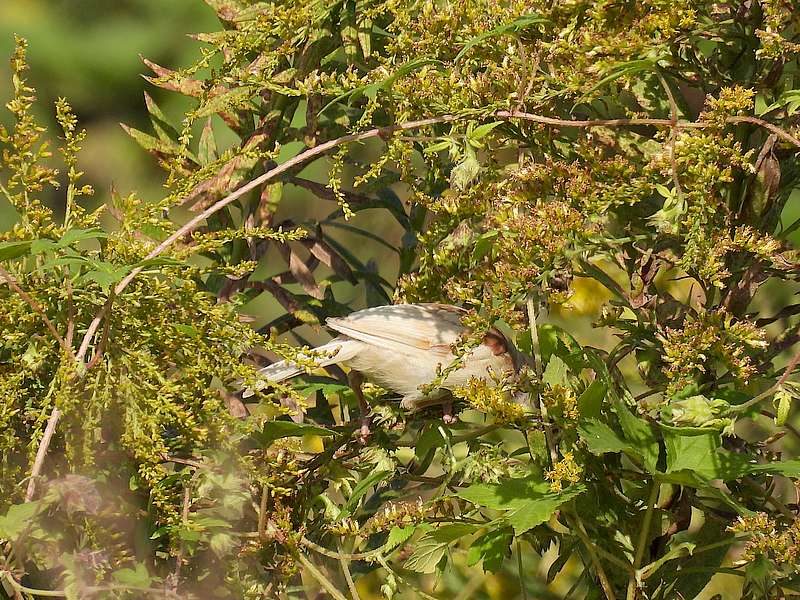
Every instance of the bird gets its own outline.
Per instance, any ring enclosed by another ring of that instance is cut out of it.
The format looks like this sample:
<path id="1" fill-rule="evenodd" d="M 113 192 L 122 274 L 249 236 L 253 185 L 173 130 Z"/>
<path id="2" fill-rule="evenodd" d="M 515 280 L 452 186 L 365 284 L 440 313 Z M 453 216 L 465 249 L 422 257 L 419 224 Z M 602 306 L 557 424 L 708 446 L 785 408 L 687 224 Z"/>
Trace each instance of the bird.
<path id="1" fill-rule="evenodd" d="M 491 328 L 485 333 L 480 344 L 467 354 L 462 365 L 447 374 L 438 389 L 423 391 L 422 387 L 436 380 L 440 369 L 449 366 L 456 358 L 451 347 L 470 331 L 461 322 L 467 310 L 453 305 L 437 303 L 381 305 L 357 311 L 345 317 L 330 317 L 325 324 L 339 335 L 307 354 L 301 353 L 299 358 L 304 361 L 311 360 L 319 367 L 339 364 L 349 367 L 348 381 L 356 396 L 361 412 L 360 434 L 363 440 L 370 435 L 369 407 L 360 388 L 365 379 L 401 395 L 400 408 L 411 412 L 438 403 L 445 403 L 445 420 L 453 421 L 447 407 L 452 408 L 450 390 L 467 385 L 473 377 L 490 381 L 492 374 L 518 373 L 526 359 L 498 328 Z M 259 370 L 262 379 L 254 389 L 262 389 L 272 382 L 280 382 L 305 372 L 305 368 L 290 360 L 282 360 Z M 246 398 L 253 395 L 253 389 L 246 389 L 242 395 Z"/>

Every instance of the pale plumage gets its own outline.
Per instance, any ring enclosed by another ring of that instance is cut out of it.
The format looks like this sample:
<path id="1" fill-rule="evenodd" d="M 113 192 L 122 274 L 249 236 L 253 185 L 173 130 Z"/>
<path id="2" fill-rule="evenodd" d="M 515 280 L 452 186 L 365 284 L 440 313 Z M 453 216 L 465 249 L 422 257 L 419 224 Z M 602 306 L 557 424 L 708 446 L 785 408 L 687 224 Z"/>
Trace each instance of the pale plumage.
<path id="1" fill-rule="evenodd" d="M 441 304 L 400 304 L 365 309 L 342 318 L 329 318 L 325 323 L 340 335 L 330 342 L 315 349 L 314 361 L 320 368 L 332 364 L 342 364 L 380 386 L 402 395 L 401 407 L 411 410 L 433 403 L 447 395 L 447 390 L 467 384 L 472 377 L 483 378 L 509 371 L 517 371 L 521 364 L 520 355 L 500 332 L 493 329 L 484 338 L 483 342 L 468 354 L 462 367 L 450 373 L 440 388 L 426 395 L 419 388 L 436 380 L 438 368 L 450 365 L 455 358 L 450 347 L 467 332 L 461 321 L 464 310 L 454 306 Z M 288 361 L 280 361 L 261 370 L 261 374 L 269 381 L 279 382 L 301 373 L 303 369 Z M 360 388 L 355 391 L 361 402 Z M 245 397 L 252 395 L 252 391 L 246 390 Z M 359 388 L 357 380 L 353 388 Z"/>

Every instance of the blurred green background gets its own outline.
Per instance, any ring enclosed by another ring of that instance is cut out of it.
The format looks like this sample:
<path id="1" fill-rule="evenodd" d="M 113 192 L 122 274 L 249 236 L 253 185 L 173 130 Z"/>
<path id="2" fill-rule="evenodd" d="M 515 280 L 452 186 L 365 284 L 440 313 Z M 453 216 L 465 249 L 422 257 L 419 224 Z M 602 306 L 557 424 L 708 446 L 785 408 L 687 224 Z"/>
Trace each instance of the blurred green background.
<path id="1" fill-rule="evenodd" d="M 199 0 L 1 0 L 0 6 L 0 100 L 5 104 L 10 91 L 8 58 L 13 50 L 15 33 L 29 40 L 30 81 L 38 91 L 37 113 L 44 124 L 54 123 L 53 103 L 59 97 L 66 97 L 73 106 L 81 125 L 89 131 L 79 165 L 86 171 L 87 182 L 95 186 L 98 201 L 104 199 L 113 184 L 121 193 L 137 190 L 146 198 L 160 197 L 163 177 L 154 160 L 121 131 L 120 121 L 145 130 L 149 129 L 143 94 L 146 89 L 169 115 L 180 116 L 184 101 L 176 94 L 163 93 L 146 82 L 140 75 L 149 71 L 140 59 L 140 55 L 162 64 L 173 66 L 187 65 L 199 52 L 199 45 L 187 38 L 186 34 L 214 29 L 218 23 L 212 10 Z M 3 113 L 0 122 L 9 118 Z"/>

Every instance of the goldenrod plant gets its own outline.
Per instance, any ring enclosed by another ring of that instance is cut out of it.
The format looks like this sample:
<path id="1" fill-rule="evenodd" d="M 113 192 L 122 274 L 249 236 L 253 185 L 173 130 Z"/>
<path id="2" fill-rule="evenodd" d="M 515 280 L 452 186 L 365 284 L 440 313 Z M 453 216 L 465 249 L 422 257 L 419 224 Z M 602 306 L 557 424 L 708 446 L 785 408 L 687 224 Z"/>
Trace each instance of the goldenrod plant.
<path id="1" fill-rule="evenodd" d="M 629 2 L 303 1 L 206 0 L 219 16 L 220 29 L 194 36 L 203 51 L 196 64 L 168 67 L 145 60 L 150 85 L 189 98 L 192 107 L 175 120 L 146 95 L 152 129 L 124 128 L 164 168 L 164 198 L 110 195 L 91 210 L 79 168 L 82 133 L 66 101 L 57 102 L 63 173 L 58 172 L 31 109 L 35 93 L 26 82 L 25 42 L 19 39 L 12 63 L 11 127 L 2 130 L 1 191 L 19 217 L 0 242 L 1 588 L 9 598 L 353 598 L 593 598 L 622 599 L 784 598 L 800 592 L 798 384 L 800 305 L 796 304 L 800 186 L 800 9 L 789 0 L 719 3 L 694 0 Z M 518 374 L 496 373 L 452 390 L 459 422 L 446 421 L 435 407 L 409 413 L 377 385 L 364 388 L 374 410 L 372 436 L 359 440 L 356 398 L 341 367 L 317 370 L 304 347 L 321 336 L 325 318 L 394 302 L 441 302 L 464 307 L 468 334 L 453 347 L 457 362 L 441 365 L 432 389 L 496 326 L 530 357 Z M 296 360 L 308 373 L 292 381 L 266 386 L 256 373 L 266 357 Z M 590 332 L 576 306 L 587 289 L 596 294 Z M 62 205 L 41 202 L 47 186 L 62 186 Z M 252 315 L 267 301 L 270 315 Z"/>

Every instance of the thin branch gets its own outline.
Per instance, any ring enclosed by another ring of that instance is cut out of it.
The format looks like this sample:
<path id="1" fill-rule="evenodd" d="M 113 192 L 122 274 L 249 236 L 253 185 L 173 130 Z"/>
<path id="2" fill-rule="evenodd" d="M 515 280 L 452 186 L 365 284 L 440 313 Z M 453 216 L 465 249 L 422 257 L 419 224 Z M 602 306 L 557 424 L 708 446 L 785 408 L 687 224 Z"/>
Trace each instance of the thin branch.
<path id="1" fill-rule="evenodd" d="M 800 350 L 792 357 L 779 380 L 769 388 L 756 396 L 750 400 L 732 407 L 733 412 L 739 413 L 773 395 L 786 381 L 791 375 L 794 369 L 800 362 Z"/>
<path id="2" fill-rule="evenodd" d="M 60 410 L 54 407 L 52 412 L 49 418 L 43 435 L 38 447 L 28 484 L 25 497 L 25 501 L 30 502 L 35 494 L 36 482 L 43 467 L 47 452 L 61 414 Z"/>
<path id="3" fill-rule="evenodd" d="M 660 483 L 657 481 L 653 481 L 650 493 L 648 497 L 646 510 L 636 547 L 633 566 L 634 571 L 630 576 L 627 589 L 627 600 L 635 600 L 636 596 L 637 583 L 637 573 L 641 565 L 647 545 L 647 540 L 649 533 L 655 507 L 660 489 Z"/>
<path id="4" fill-rule="evenodd" d="M 305 537 L 301 537 L 300 542 L 302 545 L 319 553 L 330 558 L 339 559 L 337 558 L 343 557 L 348 560 L 366 560 L 368 561 L 375 560 L 382 555 L 382 549 L 378 549 L 362 553 L 350 553 L 350 554 L 332 551 L 317 544 Z"/>
<path id="5" fill-rule="evenodd" d="M 57 341 L 60 347 L 72 358 L 75 358 L 71 348 L 61 336 L 39 303 L 35 300 L 20 287 L 14 277 L 4 268 L 0 265 L 0 275 L 13 291 L 35 311 L 42 319 L 48 329 Z"/>
<path id="6" fill-rule="evenodd" d="M 269 490 L 266 485 L 263 485 L 259 506 L 258 521 L 258 537 L 263 540 L 266 524 L 266 514 Z"/>
<path id="7" fill-rule="evenodd" d="M 321 571 L 300 552 L 296 555 L 298 560 L 306 570 L 323 588 L 329 594 L 336 600 L 348 600 L 338 590 L 335 585 L 328 580 Z"/>
<path id="8" fill-rule="evenodd" d="M 75 310 L 73 296 L 73 290 L 68 271 L 65 280 L 65 287 L 67 295 L 67 329 L 65 339 L 67 346 L 71 348 L 73 343 L 75 324 Z"/>
<path id="9" fill-rule="evenodd" d="M 183 557 L 185 550 L 185 543 L 181 541 L 176 557 L 175 569 L 172 575 L 172 591 L 177 593 L 183 561 Z M 182 507 L 181 520 L 182 526 L 185 527 L 188 521 L 191 502 L 191 481 L 187 481 L 184 490 L 183 503 Z"/>
<path id="10" fill-rule="evenodd" d="M 341 542 L 337 545 L 338 549 L 338 560 L 353 600 L 361 600 L 353 579 L 346 559 L 342 552 Z"/>
<path id="11" fill-rule="evenodd" d="M 573 520 L 570 515 L 565 515 L 571 526 L 583 543 L 589 555 L 607 600 L 616 600 L 616 595 L 598 556 L 594 545 L 590 539 L 580 519 L 576 515 Z"/>
<path id="12" fill-rule="evenodd" d="M 67 597 L 67 592 L 60 590 L 47 590 L 30 588 L 18 582 L 9 571 L 4 570 L 0 570 L 0 576 L 12 586 L 17 592 L 33 596 L 48 597 Z"/>
<path id="13" fill-rule="evenodd" d="M 657 72 L 658 79 L 667 96 L 670 107 L 671 120 L 672 124 L 669 139 L 670 160 L 672 177 L 677 197 L 682 200 L 683 198 L 683 191 L 679 181 L 677 159 L 676 160 L 675 150 L 678 127 L 678 107 L 671 89 L 668 83 L 661 73 Z"/>
<path id="14" fill-rule="evenodd" d="M 731 124 L 746 123 L 754 124 L 767 129 L 775 134 L 782 139 L 800 148 L 800 139 L 794 137 L 786 131 L 767 121 L 755 117 L 747 116 L 726 117 L 726 122 Z"/>

